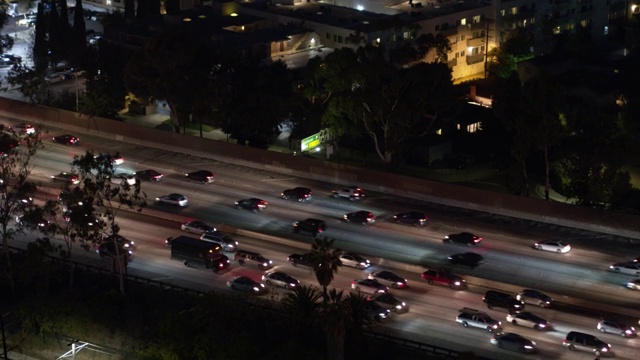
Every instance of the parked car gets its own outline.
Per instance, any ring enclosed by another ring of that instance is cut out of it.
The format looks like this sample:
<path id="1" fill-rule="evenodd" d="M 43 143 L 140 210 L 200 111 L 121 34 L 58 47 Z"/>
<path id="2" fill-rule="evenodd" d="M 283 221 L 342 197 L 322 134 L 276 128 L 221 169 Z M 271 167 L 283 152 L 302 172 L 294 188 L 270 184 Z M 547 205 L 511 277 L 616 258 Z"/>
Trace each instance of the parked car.
<path id="1" fill-rule="evenodd" d="M 378 280 L 365 278 L 366 279 L 355 279 L 351 284 L 352 289 L 359 293 L 361 292 L 371 294 L 385 293 L 390 290 L 384 285 L 376 281 Z"/>
<path id="2" fill-rule="evenodd" d="M 416 211 L 409 211 L 411 212 L 400 213 L 393 216 L 393 221 L 397 223 L 404 224 L 409 224 L 415 226 L 422 226 L 426 225 L 427 217 L 424 213 Z"/>
<path id="3" fill-rule="evenodd" d="M 161 204 L 173 205 L 177 206 L 184 207 L 188 205 L 188 198 L 185 196 L 180 194 L 174 193 L 172 194 L 164 195 L 156 198 L 155 201 Z"/>
<path id="4" fill-rule="evenodd" d="M 448 243 L 459 243 L 464 244 L 468 246 L 473 246 L 478 245 L 484 240 L 480 237 L 468 232 L 463 232 L 456 234 L 451 234 L 444 237 L 443 242 Z"/>
<path id="5" fill-rule="evenodd" d="M 376 216 L 372 213 L 368 211 L 361 210 L 354 212 L 348 213 L 343 216 L 343 219 L 347 222 L 359 223 L 363 225 L 370 224 L 375 222 Z"/>
<path id="6" fill-rule="evenodd" d="M 287 274 L 283 272 L 279 271 L 270 271 L 265 273 L 262 277 L 263 282 L 267 285 L 271 285 L 281 287 L 286 289 L 291 290 L 295 288 L 300 284 L 298 280 Z"/>
<path id="7" fill-rule="evenodd" d="M 296 188 L 284 190 L 281 194 L 281 198 L 287 200 L 292 199 L 301 202 L 307 201 L 312 199 L 313 193 L 311 189 L 303 187 L 296 187 Z"/>
<path id="8" fill-rule="evenodd" d="M 461 277 L 452 273 L 445 269 L 429 269 L 422 273 L 421 278 L 431 285 L 436 284 L 447 286 L 450 288 L 462 288 L 466 286 L 465 280 Z"/>
<path id="9" fill-rule="evenodd" d="M 527 339 L 518 334 L 512 333 L 503 333 L 499 334 L 495 334 L 491 339 L 490 342 L 500 348 L 503 348 L 509 350 L 518 351 L 524 353 L 532 353 L 536 352 L 536 343 L 533 341 Z"/>
<path id="10" fill-rule="evenodd" d="M 640 276 L 640 263 L 634 262 L 629 262 L 627 263 L 618 263 L 614 264 L 609 267 L 611 271 L 618 273 L 627 274 L 629 275 Z"/>
<path id="11" fill-rule="evenodd" d="M 249 199 L 244 199 L 236 201 L 235 204 L 236 209 L 245 209 L 250 210 L 254 212 L 262 211 L 266 209 L 269 203 L 264 200 L 256 198 L 247 198 Z"/>
<path id="12" fill-rule="evenodd" d="M 568 253 L 571 249 L 571 245 L 563 241 L 557 240 L 546 240 L 537 242 L 533 245 L 534 249 L 553 252 L 560 253 Z"/>
<path id="13" fill-rule="evenodd" d="M 70 134 L 63 134 L 65 135 L 61 135 L 53 137 L 54 142 L 66 145 L 78 145 L 80 139 Z"/>
<path id="14" fill-rule="evenodd" d="M 633 337 L 637 336 L 636 329 L 632 326 L 629 325 L 622 322 L 610 320 L 602 320 L 598 322 L 596 327 L 600 332 L 605 333 L 611 333 L 619 335 L 623 337 Z"/>
<path id="15" fill-rule="evenodd" d="M 76 185 L 80 183 L 80 179 L 79 175 L 73 173 L 61 172 L 55 175 L 51 175 L 52 180 L 55 181 L 64 182 L 68 184 L 71 184 Z"/>
<path id="16" fill-rule="evenodd" d="M 352 267 L 363 270 L 367 268 L 371 265 L 369 260 L 357 254 L 348 252 L 343 252 L 339 257 L 340 260 L 343 266 L 347 266 Z"/>
<path id="17" fill-rule="evenodd" d="M 232 279 L 231 279 L 225 284 L 232 289 L 244 292 L 248 292 L 254 294 L 261 294 L 266 292 L 265 285 L 258 282 L 246 276 L 238 276 Z"/>
<path id="18" fill-rule="evenodd" d="M 163 174 L 156 171 L 156 170 L 149 169 L 147 170 L 138 171 L 135 173 L 135 177 L 140 180 L 153 181 L 159 181 L 163 178 Z"/>
<path id="19" fill-rule="evenodd" d="M 407 280 L 394 273 L 390 271 L 384 270 L 380 270 L 382 271 L 377 271 L 369 274 L 367 278 L 376 280 L 379 282 L 396 289 L 402 289 L 407 287 Z"/>
<path id="20" fill-rule="evenodd" d="M 479 254 L 471 252 L 455 254 L 448 257 L 449 263 L 453 265 L 462 265 L 467 267 L 474 268 L 480 265 L 483 261 L 483 256 Z"/>
<path id="21" fill-rule="evenodd" d="M 516 313 L 508 314 L 506 318 L 508 322 L 512 323 L 514 325 L 518 325 L 523 326 L 530 327 L 537 330 L 550 330 L 550 324 L 544 319 L 530 312 L 520 312 Z"/>
<path id="22" fill-rule="evenodd" d="M 214 181 L 215 179 L 215 173 L 214 175 L 211 171 L 205 170 L 199 170 L 197 171 L 192 172 L 185 174 L 185 175 L 188 180 L 203 183 L 210 183 Z"/>
<path id="23" fill-rule="evenodd" d="M 198 220 L 191 220 L 181 224 L 181 230 L 188 233 L 203 234 L 201 233 L 216 231 L 216 228 L 202 221 Z"/>
<path id="24" fill-rule="evenodd" d="M 322 220 L 309 218 L 301 221 L 297 221 L 293 223 L 293 231 L 296 233 L 302 232 L 301 231 L 312 234 L 314 237 L 326 230 L 326 223 Z"/>
<path id="25" fill-rule="evenodd" d="M 350 201 L 354 201 L 364 199 L 365 195 L 364 191 L 360 188 L 356 186 L 347 187 L 332 191 L 332 197 L 337 198 L 342 198 L 347 199 Z"/>
<path id="26" fill-rule="evenodd" d="M 409 308 L 407 304 L 393 296 L 391 293 L 385 292 L 387 293 L 381 293 L 374 295 L 371 299 L 376 302 L 383 307 L 397 313 L 401 313 L 408 312 Z"/>
<path id="27" fill-rule="evenodd" d="M 531 289 L 524 289 L 516 295 L 516 299 L 521 301 L 526 304 L 530 304 L 546 308 L 551 306 L 553 301 L 551 297 L 544 293 L 537 290 Z"/>

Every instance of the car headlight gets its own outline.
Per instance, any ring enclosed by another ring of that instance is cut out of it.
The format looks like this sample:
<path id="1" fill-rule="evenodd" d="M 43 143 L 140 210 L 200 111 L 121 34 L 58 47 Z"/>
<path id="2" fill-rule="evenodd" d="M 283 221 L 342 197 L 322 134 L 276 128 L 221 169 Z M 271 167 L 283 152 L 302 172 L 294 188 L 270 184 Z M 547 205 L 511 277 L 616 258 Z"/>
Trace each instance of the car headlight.
<path id="1" fill-rule="evenodd" d="M 294 283 L 290 283 L 289 286 L 294 287 L 297 285 Z"/>
<path id="2" fill-rule="evenodd" d="M 626 331 L 625 329 L 625 333 L 630 334 L 632 334 L 634 331 L 630 329 L 627 329 Z"/>
<path id="3" fill-rule="evenodd" d="M 454 282 L 455 287 L 456 286 L 459 286 L 461 283 L 458 281 Z"/>
<path id="4" fill-rule="evenodd" d="M 538 324 L 538 327 L 543 328 L 547 327 L 546 326 L 546 324 Z"/>
<path id="5" fill-rule="evenodd" d="M 527 349 L 533 349 L 533 346 L 531 345 L 525 345 L 524 348 Z"/>
<path id="6" fill-rule="evenodd" d="M 403 305 L 404 307 L 404 304 L 400 304 L 395 306 L 397 310 L 398 308 L 398 310 L 402 309 Z"/>
<path id="7" fill-rule="evenodd" d="M 256 292 L 260 291 L 260 288 L 259 287 L 255 287 L 252 289 Z"/>
<path id="8" fill-rule="evenodd" d="M 499 325 L 496 324 L 492 325 L 493 330 L 494 329 L 497 329 L 499 327 L 497 326 Z"/>
<path id="9" fill-rule="evenodd" d="M 348 218 L 347 215 L 343 215 L 343 218 L 346 219 Z"/>
<path id="10" fill-rule="evenodd" d="M 608 352 L 609 348 L 608 347 L 604 347 L 600 350 L 603 352 Z"/>

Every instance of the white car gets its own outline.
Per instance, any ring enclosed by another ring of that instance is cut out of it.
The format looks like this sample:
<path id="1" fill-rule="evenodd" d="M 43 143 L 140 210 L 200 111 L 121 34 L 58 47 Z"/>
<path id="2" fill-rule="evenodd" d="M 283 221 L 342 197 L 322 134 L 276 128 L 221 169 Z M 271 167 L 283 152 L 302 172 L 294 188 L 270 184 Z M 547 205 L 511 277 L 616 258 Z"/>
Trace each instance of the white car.
<path id="1" fill-rule="evenodd" d="M 554 252 L 559 253 L 568 253 L 571 249 L 571 245 L 565 242 L 557 240 L 547 240 L 543 241 L 537 242 L 532 246 L 536 249 L 539 250 Z"/>
<path id="2" fill-rule="evenodd" d="M 347 252 L 341 254 L 339 258 L 342 264 L 342 265 L 356 268 L 361 269 L 366 269 L 371 265 L 369 260 L 359 255 L 352 253 L 345 253 Z"/>
<path id="3" fill-rule="evenodd" d="M 216 228 L 202 221 L 198 220 L 191 220 L 181 224 L 181 230 L 190 233 L 201 234 L 209 232 L 214 232 L 218 230 Z"/>
<path id="4" fill-rule="evenodd" d="M 640 276 L 640 263 L 632 262 L 628 262 L 630 263 L 618 263 L 614 264 L 609 267 L 611 271 L 613 271 L 617 273 L 622 273 L 624 274 Z"/>
<path id="5" fill-rule="evenodd" d="M 547 330 L 550 328 L 550 324 L 545 320 L 532 313 L 528 312 L 517 312 L 519 313 L 507 314 L 506 320 L 514 325 L 518 325 L 528 327 L 538 330 Z"/>
<path id="6" fill-rule="evenodd" d="M 382 293 L 386 293 L 390 290 L 386 286 L 376 281 L 378 280 L 365 278 L 366 279 L 355 279 L 351 284 L 352 289 L 359 293 L 378 294 Z"/>
<path id="7" fill-rule="evenodd" d="M 185 196 L 180 194 L 174 193 L 172 194 L 164 195 L 156 198 L 155 201 L 161 204 L 175 205 L 177 206 L 184 207 L 188 205 L 188 198 Z"/>
<path id="8" fill-rule="evenodd" d="M 25 123 L 22 123 L 12 127 L 12 130 L 17 133 L 26 134 L 34 134 L 36 130 L 36 129 L 33 125 Z"/>
<path id="9" fill-rule="evenodd" d="M 333 190 L 332 196 L 335 198 L 344 198 L 350 200 L 348 201 L 353 201 L 363 199 L 365 195 L 364 191 L 358 187 L 355 186 L 351 187 L 342 188 L 337 190 Z"/>
<path id="10" fill-rule="evenodd" d="M 270 285 L 281 287 L 290 290 L 295 289 L 299 284 L 298 280 L 283 272 L 277 271 L 269 271 L 262 276 L 262 280 L 265 284 Z"/>
<path id="11" fill-rule="evenodd" d="M 120 185 L 124 185 L 125 183 L 131 186 L 134 186 L 137 182 L 137 180 L 135 176 L 130 174 L 122 173 L 117 173 L 119 174 L 114 174 L 111 180 L 112 183 Z"/>
<path id="12" fill-rule="evenodd" d="M 636 279 L 634 279 L 628 282 L 627 281 L 626 288 L 633 290 L 640 290 L 640 278 Z"/>

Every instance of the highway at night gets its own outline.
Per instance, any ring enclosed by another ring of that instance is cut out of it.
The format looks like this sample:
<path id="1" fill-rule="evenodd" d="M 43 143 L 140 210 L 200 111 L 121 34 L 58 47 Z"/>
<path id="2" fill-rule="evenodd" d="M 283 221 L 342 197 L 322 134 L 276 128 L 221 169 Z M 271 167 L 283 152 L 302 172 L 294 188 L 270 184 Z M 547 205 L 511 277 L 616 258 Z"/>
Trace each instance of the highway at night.
<path id="1" fill-rule="evenodd" d="M 222 225 L 247 230 L 241 235 L 234 235 L 241 249 L 257 251 L 273 261 L 276 268 L 288 273 L 305 284 L 317 285 L 315 277 L 308 268 L 287 263 L 287 256 L 292 253 L 302 253 L 308 250 L 314 237 L 292 232 L 292 222 L 309 218 L 326 220 L 328 230 L 320 235 L 335 239 L 338 248 L 359 253 L 371 260 L 372 266 L 364 271 L 342 266 L 331 285 L 349 292 L 351 282 L 376 270 L 388 269 L 407 279 L 410 287 L 400 290 L 392 289 L 391 293 L 410 306 L 409 313 L 394 314 L 374 330 L 379 332 L 456 350 L 469 350 L 488 358 L 507 359 L 519 356 L 534 359 L 593 359 L 594 355 L 584 352 L 572 352 L 562 346 L 563 337 L 572 330 L 593 334 L 611 345 L 617 359 L 640 359 L 640 339 L 600 333 L 595 327 L 604 312 L 631 319 L 635 326 L 640 318 L 639 293 L 623 287 L 633 276 L 608 272 L 609 264 L 630 260 L 640 255 L 619 243 L 614 247 L 604 238 L 599 242 L 596 234 L 574 231 L 571 239 L 562 237 L 574 248 L 567 254 L 537 251 L 531 247 L 536 241 L 567 235 L 544 225 L 533 229 L 490 221 L 474 213 L 371 192 L 360 202 L 331 198 L 331 191 L 339 185 L 319 182 L 100 138 L 79 133 L 80 145 L 72 147 L 52 143 L 51 137 L 68 132 L 49 128 L 49 133 L 41 135 L 46 148 L 39 150 L 31 177 L 42 189 L 35 197 L 38 202 L 56 198 L 60 184 L 51 181 L 50 176 L 70 169 L 72 157 L 90 149 L 100 152 L 119 153 L 126 159 L 117 172 L 129 172 L 152 169 L 165 174 L 161 182 L 143 181 L 141 187 L 147 195 L 148 208 L 140 212 L 120 211 L 117 218 L 123 236 L 136 242 L 134 257 L 128 268 L 128 273 L 203 291 L 218 289 L 229 292 L 225 282 L 238 275 L 247 275 L 259 281 L 264 271 L 239 265 L 233 260 L 230 270 L 219 274 L 183 266 L 181 262 L 169 260 L 169 249 L 164 242 L 167 237 L 181 235 L 180 224 L 186 220 L 199 219 L 216 226 Z M 488 309 L 481 299 L 488 287 L 514 293 L 524 288 L 533 288 L 551 294 L 559 305 L 548 309 L 528 305 L 526 309 L 549 321 L 554 328 L 550 331 L 539 331 L 507 323 L 505 309 Z M 525 355 L 500 349 L 490 343 L 491 334 L 480 329 L 464 328 L 454 320 L 459 310 L 465 307 L 478 309 L 501 321 L 506 332 L 515 332 L 537 343 L 537 354 Z M 450 269 L 468 280 L 469 288 L 461 290 L 429 285 L 420 278 L 425 266 L 436 267 L 447 266 L 447 255 L 474 251 L 484 256 L 484 263 L 474 269 L 455 266 Z M 394 214 L 411 210 L 424 211 L 429 217 L 426 227 L 420 228 L 390 222 Z M 442 244 L 443 236 L 463 231 L 472 232 L 485 238 L 478 247 L 469 248 L 461 244 Z M 281 191 L 299 186 L 309 187 L 314 191 L 314 198 L 305 204 L 279 198 Z M 262 198 L 269 203 L 267 210 L 257 213 L 233 208 L 234 201 L 252 197 Z M 370 211 L 377 216 L 376 223 L 364 226 L 342 221 L 343 214 L 359 210 Z M 189 198 L 189 205 L 184 208 L 156 205 L 155 197 L 179 192 Z M 110 268 L 110 262 L 75 245 L 73 260 Z M 210 170 L 217 175 L 214 183 L 203 184 L 186 181 L 184 173 L 201 169 Z M 18 239 L 14 245 L 21 247 L 38 235 L 30 234 Z M 272 290 L 266 297 L 280 298 L 285 290 Z"/>

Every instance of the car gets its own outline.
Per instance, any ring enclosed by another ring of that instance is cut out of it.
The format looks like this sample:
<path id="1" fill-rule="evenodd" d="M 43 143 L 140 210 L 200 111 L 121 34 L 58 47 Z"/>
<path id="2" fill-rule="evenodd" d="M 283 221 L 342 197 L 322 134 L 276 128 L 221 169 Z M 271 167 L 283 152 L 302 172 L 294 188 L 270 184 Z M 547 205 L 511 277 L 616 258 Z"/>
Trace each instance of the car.
<path id="1" fill-rule="evenodd" d="M 452 273 L 445 269 L 439 269 L 428 269 L 422 273 L 421 278 L 431 285 L 435 284 L 447 286 L 450 288 L 462 288 L 466 286 L 466 281 L 461 277 Z"/>
<path id="2" fill-rule="evenodd" d="M 44 79 L 47 83 L 52 84 L 58 83 L 63 81 L 67 79 L 67 78 L 64 73 L 62 73 L 57 72 L 45 76 Z"/>
<path id="3" fill-rule="evenodd" d="M 312 199 L 313 193 L 311 189 L 303 187 L 296 187 L 296 188 L 284 190 L 281 194 L 281 198 L 287 200 L 292 199 L 301 202 L 307 201 Z"/>
<path id="4" fill-rule="evenodd" d="M 409 212 L 399 213 L 393 216 L 393 221 L 399 224 L 409 224 L 415 226 L 424 226 L 427 220 L 427 216 L 424 213 L 416 211 L 411 211 Z"/>
<path id="5" fill-rule="evenodd" d="M 202 221 L 198 220 L 193 220 L 185 222 L 181 225 L 181 230 L 190 233 L 201 234 L 207 232 L 213 232 L 218 230 L 216 228 Z"/>
<path id="6" fill-rule="evenodd" d="M 298 280 L 287 274 L 283 272 L 279 271 L 270 271 L 265 273 L 262 277 L 262 281 L 267 285 L 271 285 L 281 287 L 290 290 L 295 289 L 300 284 Z"/>
<path id="7" fill-rule="evenodd" d="M 115 235 L 110 235 L 104 238 L 103 238 L 102 242 L 112 242 L 114 241 L 126 249 L 129 250 L 133 249 L 135 245 L 134 241 L 129 240 L 123 236 L 117 234 Z"/>
<path id="8" fill-rule="evenodd" d="M 314 237 L 326 230 L 326 225 L 325 221 L 317 219 L 309 218 L 301 221 L 297 221 L 293 223 L 293 231 L 296 233 L 304 232 L 312 234 Z"/>
<path id="9" fill-rule="evenodd" d="M 248 292 L 254 294 L 263 294 L 266 290 L 265 285 L 258 282 L 246 276 L 238 276 L 227 281 L 226 285 L 232 289 L 244 292 Z"/>
<path id="10" fill-rule="evenodd" d="M 500 348 L 516 351 L 524 353 L 532 353 L 536 352 L 536 342 L 529 340 L 518 334 L 507 332 L 506 333 L 496 334 L 491 338 L 490 342 Z"/>
<path id="11" fill-rule="evenodd" d="M 566 336 L 562 343 L 562 345 L 572 351 L 579 350 L 585 351 L 594 354 L 599 357 L 601 355 L 607 355 L 612 353 L 611 345 L 599 339 L 593 335 L 576 331 L 570 331 Z"/>
<path id="12" fill-rule="evenodd" d="M 640 290 L 640 278 L 636 279 L 633 279 L 628 282 L 627 281 L 626 288 L 633 290 Z"/>
<path id="13" fill-rule="evenodd" d="M 637 336 L 636 330 L 634 327 L 621 322 L 609 320 L 602 320 L 598 322 L 596 327 L 600 332 L 605 333 L 611 333 L 619 335 L 623 337 L 633 337 Z"/>
<path id="14" fill-rule="evenodd" d="M 20 142 L 15 135 L 8 133 L 2 132 L 0 135 L 0 156 L 5 157 L 12 153 L 16 149 L 20 146 Z"/>
<path id="15" fill-rule="evenodd" d="M 378 321 L 382 321 L 388 318 L 391 314 L 390 310 L 382 306 L 377 302 L 370 299 L 366 299 L 363 304 L 363 309 L 368 316 L 372 319 Z"/>
<path id="16" fill-rule="evenodd" d="M 292 254 L 287 257 L 288 262 L 292 263 L 293 266 L 297 266 L 300 265 L 309 267 L 313 267 L 314 266 L 313 259 L 312 261 L 313 257 L 310 253 L 307 253 L 303 254 Z"/>
<path id="17" fill-rule="evenodd" d="M 153 181 L 159 181 L 163 178 L 163 174 L 151 169 L 146 170 L 138 171 L 135 173 L 135 177 L 140 180 Z"/>
<path id="18" fill-rule="evenodd" d="M 506 320 L 514 325 L 519 325 L 523 326 L 530 327 L 537 330 L 550 330 L 550 324 L 544 319 L 530 312 L 519 312 L 506 315 Z"/>
<path id="19" fill-rule="evenodd" d="M 345 253 L 340 254 L 339 259 L 343 266 L 347 266 L 352 267 L 363 270 L 367 268 L 371 265 L 369 260 L 357 254 L 348 252 L 343 252 Z"/>
<path id="20" fill-rule="evenodd" d="M 234 259 L 242 266 L 248 265 L 256 267 L 261 270 L 265 270 L 273 268 L 273 261 L 265 258 L 262 254 L 250 251 L 244 250 L 238 250 L 234 255 Z"/>
<path id="21" fill-rule="evenodd" d="M 87 72 L 85 70 L 78 68 L 71 68 L 63 72 L 65 75 L 67 79 L 73 79 L 85 76 Z"/>
<path id="22" fill-rule="evenodd" d="M 95 154 L 94 159 L 98 160 L 102 160 L 103 159 L 107 161 L 110 161 L 113 166 L 117 166 L 123 164 L 124 162 L 124 158 L 118 155 L 104 154 L 99 154 L 101 155 L 96 155 Z"/>
<path id="23" fill-rule="evenodd" d="M 380 293 L 375 295 L 370 299 L 376 302 L 381 306 L 395 312 L 400 313 L 408 312 L 409 308 L 405 302 L 401 301 L 396 298 L 391 294 L 387 292 L 388 293 Z"/>
<path id="24" fill-rule="evenodd" d="M 256 198 L 247 198 L 249 199 L 244 199 L 236 201 L 235 204 L 236 209 L 245 209 L 250 210 L 254 212 L 262 211 L 266 209 L 269 203 L 264 200 Z"/>
<path id="25" fill-rule="evenodd" d="M 176 193 L 171 193 L 173 194 L 164 195 L 156 198 L 155 201 L 161 204 L 174 205 L 182 207 L 184 207 L 188 205 L 188 199 L 186 196 Z"/>
<path id="26" fill-rule="evenodd" d="M 347 187 L 332 191 L 332 197 L 337 198 L 342 198 L 347 199 L 350 201 L 354 201 L 364 199 L 365 195 L 364 191 L 360 188 L 356 186 Z"/>
<path id="27" fill-rule="evenodd" d="M 54 142 L 66 145 L 78 145 L 80 139 L 70 134 L 65 134 L 63 135 L 56 136 L 52 138 Z"/>
<path id="28" fill-rule="evenodd" d="M 355 279 L 351 285 L 352 289 L 359 293 L 361 292 L 371 294 L 386 293 L 390 290 L 384 285 L 376 281 L 378 280 L 365 278 L 366 279 Z"/>
<path id="29" fill-rule="evenodd" d="M 24 214 L 16 216 L 16 223 L 21 226 L 37 229 L 41 231 L 45 231 L 49 230 L 52 224 L 49 220 L 44 219 L 41 214 L 32 214 L 26 215 Z"/>
<path id="30" fill-rule="evenodd" d="M 533 245 L 533 249 L 560 253 L 568 253 L 571 249 L 571 245 L 563 241 L 555 240 L 546 240 L 537 242 Z"/>
<path id="31" fill-rule="evenodd" d="M 347 222 L 359 223 L 363 225 L 370 224 L 375 222 L 376 217 L 373 213 L 363 210 L 354 212 L 348 213 L 343 216 L 343 219 Z"/>
<path id="32" fill-rule="evenodd" d="M 203 170 L 200 170 L 196 171 L 185 174 L 187 180 L 203 183 L 210 183 L 214 181 L 215 179 L 215 173 L 214 175 L 211 171 Z"/>
<path id="33" fill-rule="evenodd" d="M 456 234 L 451 234 L 444 237 L 443 242 L 448 243 L 459 243 L 464 244 L 468 246 L 473 246 L 478 245 L 484 240 L 480 237 L 468 232 L 463 232 Z"/>
<path id="34" fill-rule="evenodd" d="M 382 271 L 377 271 L 369 274 L 367 278 L 376 280 L 379 282 L 396 289 L 402 289 L 407 287 L 407 280 L 394 273 L 390 271 L 384 270 L 380 270 Z"/>
<path id="35" fill-rule="evenodd" d="M 51 177 L 53 181 L 66 182 L 67 184 L 71 184 L 76 185 L 80 183 L 80 179 L 79 175 L 73 173 L 61 172 L 55 175 L 51 175 Z"/>
<path id="36" fill-rule="evenodd" d="M 510 312 L 518 312 L 524 310 L 524 303 L 513 296 L 511 294 L 499 291 L 487 290 L 482 300 L 486 303 L 488 309 L 492 309 L 495 307 L 505 308 Z"/>
<path id="37" fill-rule="evenodd" d="M 11 54 L 2 54 L 1 56 L 0 54 L 0 59 L 3 65 L 4 64 L 9 65 L 18 64 L 22 62 L 22 57 L 17 55 Z"/>
<path id="38" fill-rule="evenodd" d="M 15 133 L 28 134 L 33 134 L 36 132 L 36 128 L 32 125 L 27 123 L 21 123 L 11 128 Z"/>
<path id="39" fill-rule="evenodd" d="M 108 257 L 125 256 L 128 261 L 130 261 L 133 254 L 132 250 L 124 248 L 125 247 L 119 244 L 116 246 L 115 242 L 109 241 L 101 242 L 97 247 L 96 251 L 101 258 Z"/>
<path id="40" fill-rule="evenodd" d="M 67 209 L 63 213 L 63 217 L 66 222 L 69 223 L 78 228 L 91 229 L 99 224 L 98 219 L 92 214 L 90 209 L 90 205 L 79 204 Z"/>
<path id="41" fill-rule="evenodd" d="M 614 264 L 609 267 L 611 271 L 618 273 L 626 274 L 631 275 L 640 276 L 640 263 L 634 262 L 629 262 L 627 263 L 618 263 Z"/>
<path id="42" fill-rule="evenodd" d="M 238 242 L 236 241 L 227 234 L 221 232 L 214 228 L 214 231 L 207 231 L 202 233 L 200 238 L 201 240 L 215 243 L 221 246 L 224 251 L 229 252 L 233 252 L 237 251 L 238 246 Z"/>
<path id="43" fill-rule="evenodd" d="M 537 290 L 531 289 L 523 289 L 522 291 L 516 294 L 516 299 L 521 301 L 526 304 L 530 304 L 545 308 L 552 306 L 552 298 L 546 294 Z"/>
<path id="44" fill-rule="evenodd" d="M 120 185 L 124 185 L 126 184 L 130 186 L 132 186 L 136 185 L 137 181 L 137 180 L 134 175 L 123 173 L 116 173 L 110 179 L 112 183 Z"/>
<path id="45" fill-rule="evenodd" d="M 466 266 L 472 268 L 479 266 L 483 261 L 483 256 L 479 254 L 471 252 L 461 253 L 452 255 L 448 257 L 449 263 L 453 265 L 461 265 Z"/>

